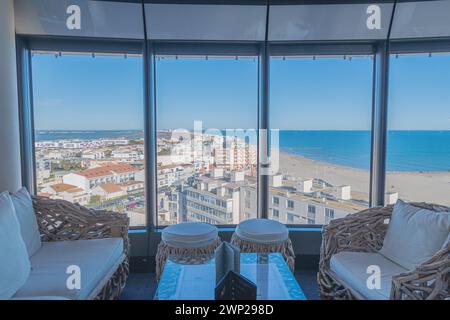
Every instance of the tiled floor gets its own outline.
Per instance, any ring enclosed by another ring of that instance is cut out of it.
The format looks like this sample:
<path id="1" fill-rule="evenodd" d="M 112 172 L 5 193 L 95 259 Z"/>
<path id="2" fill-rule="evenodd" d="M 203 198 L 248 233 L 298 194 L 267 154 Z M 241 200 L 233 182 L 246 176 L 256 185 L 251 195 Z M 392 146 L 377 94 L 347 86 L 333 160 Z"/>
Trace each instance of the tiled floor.
<path id="1" fill-rule="evenodd" d="M 121 299 L 126 300 L 152 300 L 157 287 L 154 273 L 134 273 L 129 276 L 125 290 L 122 294 Z M 316 275 L 317 271 L 299 271 L 295 273 L 296 278 L 308 299 L 313 300 L 319 299 L 318 289 L 316 279 Z"/>

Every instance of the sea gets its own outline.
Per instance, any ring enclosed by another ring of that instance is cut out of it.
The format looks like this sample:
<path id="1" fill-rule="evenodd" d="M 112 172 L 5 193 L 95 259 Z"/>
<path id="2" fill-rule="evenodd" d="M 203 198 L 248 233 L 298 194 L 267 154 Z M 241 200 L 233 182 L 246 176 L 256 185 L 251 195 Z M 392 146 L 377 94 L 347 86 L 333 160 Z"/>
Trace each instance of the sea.
<path id="1" fill-rule="evenodd" d="M 314 160 L 361 169 L 370 169 L 370 155 L 371 131 L 307 131 L 281 130 L 279 134 L 280 139 L 279 146 L 281 151 L 302 156 Z M 387 171 L 406 172 L 450 172 L 450 131 L 415 131 L 389 131 L 387 139 L 387 160 L 386 167 Z M 35 137 L 36 141 L 51 140 L 78 139 L 87 140 L 103 138 L 118 138 L 122 137 L 135 138 L 142 138 L 144 135 L 142 130 L 92 131 L 83 131 L 37 130 Z"/>

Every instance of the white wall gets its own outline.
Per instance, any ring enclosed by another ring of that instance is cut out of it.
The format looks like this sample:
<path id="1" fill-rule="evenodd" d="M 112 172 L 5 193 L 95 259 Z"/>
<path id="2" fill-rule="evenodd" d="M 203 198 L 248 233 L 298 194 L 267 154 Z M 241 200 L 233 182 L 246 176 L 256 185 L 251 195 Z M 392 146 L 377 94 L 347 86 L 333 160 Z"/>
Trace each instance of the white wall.
<path id="1" fill-rule="evenodd" d="M 15 191 L 21 186 L 20 163 L 20 142 L 17 91 L 16 55 L 15 50 L 15 36 L 14 19 L 13 0 L 1 0 L 0 3 L 0 192 L 6 190 Z"/>

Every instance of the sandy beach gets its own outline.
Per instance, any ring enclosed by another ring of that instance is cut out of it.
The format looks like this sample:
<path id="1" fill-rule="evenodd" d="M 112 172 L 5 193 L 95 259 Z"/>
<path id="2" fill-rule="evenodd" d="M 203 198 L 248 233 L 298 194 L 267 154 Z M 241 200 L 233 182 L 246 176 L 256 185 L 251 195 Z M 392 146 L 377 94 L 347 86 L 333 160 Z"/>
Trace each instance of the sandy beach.
<path id="1" fill-rule="evenodd" d="M 356 198 L 368 199 L 370 175 L 369 177 L 369 171 L 312 160 L 299 155 L 296 155 L 280 152 L 280 172 L 287 175 L 303 179 L 312 178 L 320 178 L 334 185 L 350 185 L 352 189 L 352 196 Z M 399 192 L 399 198 L 408 201 L 422 201 L 446 205 L 450 206 L 450 172 L 388 172 L 387 177 L 386 192 Z"/>

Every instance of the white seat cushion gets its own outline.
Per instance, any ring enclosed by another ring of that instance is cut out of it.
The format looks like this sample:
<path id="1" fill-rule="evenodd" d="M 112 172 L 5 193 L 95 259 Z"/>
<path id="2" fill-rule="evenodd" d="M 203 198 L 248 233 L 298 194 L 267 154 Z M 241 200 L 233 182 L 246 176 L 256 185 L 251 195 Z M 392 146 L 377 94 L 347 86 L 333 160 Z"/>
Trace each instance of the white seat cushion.
<path id="1" fill-rule="evenodd" d="M 182 223 L 170 226 L 163 229 L 161 237 L 164 242 L 170 246 L 180 248 L 196 248 L 205 247 L 210 245 L 216 241 L 218 237 L 218 231 L 217 227 L 207 223 L 197 222 L 188 222 L 186 223 Z"/>
<path id="2" fill-rule="evenodd" d="M 255 243 L 268 244 L 278 243 L 287 240 L 289 236 L 289 232 L 286 226 L 278 221 L 266 219 L 250 219 L 242 222 L 237 226 L 236 231 L 237 236 L 242 240 Z"/>
<path id="3" fill-rule="evenodd" d="M 12 297 L 15 299 L 31 299 L 34 297 L 58 297 L 62 299 L 85 299 L 89 297 L 91 293 L 112 269 L 119 264 L 123 253 L 123 238 L 108 238 L 104 239 L 67 241 L 43 242 L 41 247 L 31 259 L 31 265 L 32 269 L 29 277 L 24 286 Z M 67 268 L 72 265 L 79 266 L 81 273 L 81 288 L 72 290 L 67 288 L 66 282 L 70 274 L 66 273 Z"/>
<path id="4" fill-rule="evenodd" d="M 10 195 L 14 205 L 16 213 L 20 226 L 21 230 L 21 234 L 27 248 L 28 253 L 30 257 L 40 249 L 41 245 L 41 240 L 36 218 L 33 206 L 31 197 L 28 192 L 25 188 L 21 188 L 18 192 Z"/>
<path id="5" fill-rule="evenodd" d="M 380 253 L 391 260 L 409 270 L 413 270 L 434 256 L 443 246 L 449 236 L 450 228 L 450 212 L 437 212 L 417 207 L 399 200 L 394 207 L 392 215 L 386 235 Z"/>
<path id="6" fill-rule="evenodd" d="M 406 272 L 408 271 L 399 265 L 391 261 L 378 253 L 350 252 L 341 252 L 332 256 L 330 262 L 330 269 L 348 286 L 367 299 L 374 300 L 389 300 L 393 276 Z M 373 274 L 367 272 L 367 268 L 372 265 L 379 266 L 381 273 L 380 289 L 370 289 L 367 285 L 367 279 Z"/>
<path id="7" fill-rule="evenodd" d="M 21 236 L 20 226 L 15 211 L 12 201 L 7 191 L 0 194 L 0 300 L 10 298 L 23 286 L 30 274 L 30 263 L 27 250 L 24 242 Z"/>

